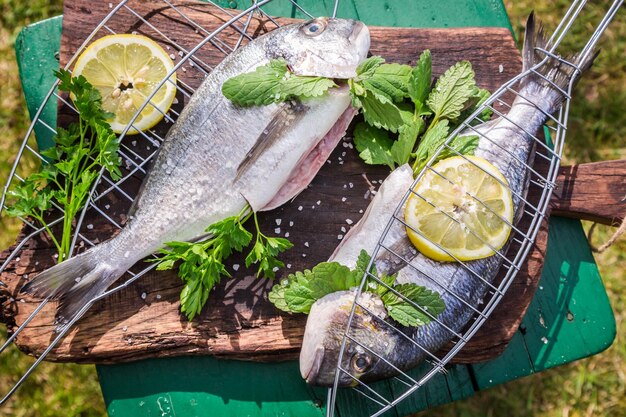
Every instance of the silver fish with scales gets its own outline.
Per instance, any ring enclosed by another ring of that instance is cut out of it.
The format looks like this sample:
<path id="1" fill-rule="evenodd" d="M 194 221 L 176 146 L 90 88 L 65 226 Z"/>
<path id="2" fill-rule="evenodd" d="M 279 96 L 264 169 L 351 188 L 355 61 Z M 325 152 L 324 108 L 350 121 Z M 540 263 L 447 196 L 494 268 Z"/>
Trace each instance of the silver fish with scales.
<path id="1" fill-rule="evenodd" d="M 42 297 L 60 298 L 59 317 L 68 320 L 90 300 L 104 291 L 138 261 L 163 247 L 168 241 L 192 241 L 202 236 L 209 225 L 239 213 L 249 204 L 254 211 L 270 210 L 293 198 L 308 185 L 343 135 L 356 111 L 351 107 L 349 92 L 346 86 L 331 89 L 328 94 L 318 98 L 245 108 L 234 105 L 221 94 L 221 86 L 228 78 L 251 71 L 273 59 L 283 58 L 295 74 L 344 79 L 356 76 L 356 67 L 366 58 L 370 43 L 369 31 L 363 23 L 347 19 L 320 18 L 303 23 L 284 26 L 254 40 L 225 58 L 205 79 L 168 133 L 131 209 L 128 222 L 117 236 L 43 272 L 25 285 L 22 291 Z"/>
<path id="2" fill-rule="evenodd" d="M 444 301 L 445 310 L 429 324 L 419 327 L 404 328 L 397 324 L 389 325 L 387 313 L 379 296 L 363 293 L 357 306 L 342 351 L 342 345 L 355 298 L 355 291 L 348 291 L 330 294 L 316 302 L 312 307 L 307 322 L 300 359 L 300 370 L 303 378 L 312 385 L 333 386 L 337 372 L 337 386 L 355 386 L 357 381 L 369 382 L 391 377 L 414 367 L 425 360 L 437 360 L 434 354 L 460 334 L 473 316 L 487 293 L 504 261 L 500 255 L 463 263 L 434 261 L 417 252 L 409 240 L 402 222 L 395 220 L 380 246 L 391 250 L 380 250 L 374 261 L 378 273 L 397 274 L 396 283 L 413 283 L 438 292 Z M 537 70 L 539 74 L 529 76 L 522 80 L 520 91 L 506 117 L 499 117 L 476 128 L 461 132 L 460 136 L 477 134 L 481 136 L 474 154 L 485 159 L 498 168 L 507 181 L 512 195 L 516 223 L 522 215 L 535 148 L 533 136 L 540 130 L 550 114 L 556 111 L 565 98 L 563 92 L 576 72 L 573 67 L 551 57 Z M 413 181 L 412 171 L 407 165 L 395 170 L 383 184 L 364 216 L 346 237 L 330 259 L 353 268 L 362 249 L 372 253 L 391 218 Z M 525 71 L 544 58 L 534 48 L 549 49 L 541 28 L 537 28 L 532 14 L 527 24 L 523 56 Z M 575 57 L 571 60 L 583 71 L 590 67 L 595 54 L 583 60 Z"/>

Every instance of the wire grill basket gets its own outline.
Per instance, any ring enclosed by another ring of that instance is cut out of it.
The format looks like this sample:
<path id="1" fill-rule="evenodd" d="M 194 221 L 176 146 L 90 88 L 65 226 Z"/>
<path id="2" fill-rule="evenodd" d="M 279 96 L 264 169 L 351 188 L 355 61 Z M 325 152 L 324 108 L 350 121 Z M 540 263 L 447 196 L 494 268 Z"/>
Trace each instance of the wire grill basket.
<path id="1" fill-rule="evenodd" d="M 122 228 L 124 216 L 111 214 L 106 207 L 111 200 L 123 200 L 129 208 L 135 196 L 132 191 L 145 175 L 147 167 L 163 140 L 167 129 L 157 127 L 138 134 L 150 144 L 142 150 L 129 145 L 132 139 L 125 137 L 145 107 L 151 106 L 160 111 L 150 100 L 175 71 L 192 71 L 198 84 L 187 83 L 180 80 L 176 83 L 177 97 L 182 102 L 163 115 L 170 124 L 175 123 L 182 106 L 191 96 L 203 78 L 211 72 L 214 63 L 201 58 L 207 54 L 224 57 L 257 35 L 250 29 L 253 16 L 259 15 L 270 24 L 267 31 L 281 25 L 270 15 L 270 3 L 287 2 L 292 6 L 293 17 L 313 17 L 323 9 L 323 13 L 335 16 L 339 8 L 339 0 L 318 5 L 320 10 L 307 10 L 294 0 L 254 0 L 248 8 L 236 11 L 223 8 L 224 2 L 183 2 L 164 0 L 156 2 L 165 10 L 188 24 L 189 36 L 172 39 L 166 26 L 156 26 L 136 10 L 136 1 L 124 0 L 116 4 L 109 3 L 110 12 L 72 55 L 65 68 L 69 70 L 76 59 L 91 41 L 105 35 L 133 30 L 119 26 L 118 18 L 131 15 L 148 36 L 171 46 L 171 53 L 180 56 L 172 70 L 136 112 L 121 137 L 120 155 L 123 161 L 123 177 L 115 182 L 102 172 L 90 192 L 88 203 L 78 216 L 72 240 L 71 249 L 98 244 L 89 235 L 90 224 L 85 224 L 86 213 L 94 213 L 113 230 Z M 368 385 L 355 379 L 357 385 L 353 391 L 342 395 L 363 395 L 369 399 L 364 405 L 363 414 L 379 415 L 392 408 L 439 373 L 445 373 L 445 366 L 489 316 L 507 289 L 530 249 L 546 211 L 561 158 L 572 84 L 564 93 L 566 99 L 557 116 L 547 115 L 551 122 L 547 127 L 553 131 L 553 144 L 547 145 L 544 139 L 528 133 L 537 144 L 536 159 L 544 162 L 529 168 L 531 188 L 537 189 L 531 202 L 521 195 L 524 205 L 524 219 L 514 226 L 511 249 L 505 253 L 497 252 L 503 265 L 498 284 L 488 283 L 489 290 L 481 307 L 471 306 L 476 314 L 470 326 L 462 332 L 453 332 L 453 340 L 448 353 L 428 352 L 429 359 L 417 371 L 401 372 L 393 381 Z M 7 193 L 15 184 L 24 180 L 23 167 L 32 158 L 45 161 L 33 143 L 35 133 L 56 134 L 56 129 L 45 121 L 44 114 L 59 105 L 62 113 L 78 114 L 71 101 L 57 92 L 57 81 L 41 103 L 23 140 L 0 199 L 0 215 L 6 210 Z M 153 263 L 143 269 L 128 271 L 119 284 L 92 300 L 58 332 L 47 348 L 1 400 L 0 405 L 6 401 L 95 302 L 131 284 L 157 265 Z M 504 116 L 506 105 L 503 95 L 518 95 L 517 85 L 533 68 L 504 85 L 449 137 L 466 127 L 474 128 L 478 116 L 484 109 L 491 109 L 496 116 Z M 566 65 L 573 65 L 556 56 L 555 50 L 587 2 L 576 0 L 552 36 L 550 50 L 542 51 L 548 57 L 559 59 Z M 23 237 L 0 267 L 0 273 L 17 258 L 29 242 L 45 235 L 45 229 L 25 218 L 20 218 L 24 225 Z M 212 8 L 228 16 L 221 25 L 211 28 L 204 27 L 193 20 L 185 11 L 185 7 Z M 581 53 L 590 54 L 599 37 L 623 2 L 615 1 Z M 1 354 L 49 301 L 45 299 L 12 334 L 0 348 Z M 329 389 L 328 416 L 334 415 L 336 408 L 337 386 Z M 48 225 L 53 226 L 63 222 L 63 210 L 56 206 Z M 403 222 L 400 205 L 385 233 L 397 222 Z M 382 236 L 373 257 L 380 251 L 389 251 Z M 368 277 L 366 273 L 355 300 L 355 306 L 359 305 L 363 285 Z M 224 39 L 227 32 L 238 34 L 234 42 Z M 343 340 L 353 339 L 348 326 Z M 336 375 L 350 372 L 339 367 Z M 433 166 L 429 163 L 418 179 Z M 395 387 L 390 398 L 390 385 Z M 378 279 L 370 274 L 369 279 Z M 498 110 L 495 103 L 501 103 Z"/>

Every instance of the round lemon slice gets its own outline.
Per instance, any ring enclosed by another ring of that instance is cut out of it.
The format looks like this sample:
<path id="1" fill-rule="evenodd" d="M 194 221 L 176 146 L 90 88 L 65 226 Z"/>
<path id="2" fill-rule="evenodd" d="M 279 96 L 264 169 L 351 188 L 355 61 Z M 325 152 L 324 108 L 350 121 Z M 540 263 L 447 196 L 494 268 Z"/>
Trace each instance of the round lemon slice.
<path id="1" fill-rule="evenodd" d="M 497 168 L 483 158 L 468 155 L 464 158 L 459 156 L 445 159 L 434 165 L 431 170 L 427 170 L 414 189 L 405 206 L 405 221 L 407 225 L 407 233 L 411 241 L 422 254 L 436 261 L 473 260 L 488 257 L 503 247 L 510 234 L 514 211 L 511 193 L 507 181 Z"/>
<path id="2" fill-rule="evenodd" d="M 110 122 L 113 132 L 121 133 L 131 121 L 133 116 L 172 69 L 174 65 L 172 60 L 158 44 L 145 36 L 125 34 L 104 36 L 90 44 L 77 60 L 74 69 L 73 76 L 83 75 L 87 81 L 99 90 L 102 96 L 102 108 L 116 115 Z M 127 134 L 136 134 L 151 128 L 161 120 L 172 104 L 176 93 L 176 78 L 175 73 L 159 89 L 140 113 Z"/>

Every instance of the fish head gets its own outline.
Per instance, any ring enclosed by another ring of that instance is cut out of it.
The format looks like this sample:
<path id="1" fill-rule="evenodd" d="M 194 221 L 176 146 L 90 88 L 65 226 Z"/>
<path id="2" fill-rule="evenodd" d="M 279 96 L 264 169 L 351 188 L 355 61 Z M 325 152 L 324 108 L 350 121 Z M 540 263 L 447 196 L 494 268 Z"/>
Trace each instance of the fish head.
<path id="1" fill-rule="evenodd" d="M 355 77 L 357 67 L 367 56 L 370 45 L 370 36 L 368 28 L 362 22 L 350 19 L 320 17 L 301 23 L 285 26 L 277 31 L 276 36 L 269 36 L 267 46 L 269 55 L 273 58 L 282 58 L 286 60 L 292 72 L 297 75 L 345 79 Z"/>
<path id="2" fill-rule="evenodd" d="M 358 380 L 367 381 L 385 378 L 397 373 L 387 362 L 396 361 L 397 349 L 402 346 L 402 337 L 384 321 L 388 313 L 379 297 L 369 293 L 362 293 L 359 297 L 359 302 L 355 309 L 352 321 L 349 320 L 355 298 L 355 291 L 341 291 L 329 294 L 315 302 L 312 307 L 307 321 L 299 363 L 302 377 L 310 384 L 324 386 L 333 386 L 335 379 L 335 374 L 341 352 L 341 368 L 347 372 L 338 372 L 338 386 L 356 386 Z"/>

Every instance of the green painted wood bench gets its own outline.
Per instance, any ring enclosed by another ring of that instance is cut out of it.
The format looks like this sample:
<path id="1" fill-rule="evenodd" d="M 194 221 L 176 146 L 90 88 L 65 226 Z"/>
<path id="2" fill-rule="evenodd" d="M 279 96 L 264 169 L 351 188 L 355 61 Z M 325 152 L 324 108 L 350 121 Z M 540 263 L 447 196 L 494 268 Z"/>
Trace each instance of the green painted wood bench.
<path id="1" fill-rule="evenodd" d="M 422 390 L 399 406 L 395 413 L 400 416 L 467 397 L 480 390 L 556 366 L 595 354 L 607 348 L 615 338 L 615 320 L 598 271 L 579 221 L 553 217 L 550 221 L 547 260 L 537 292 L 519 330 L 503 355 L 489 362 L 472 365 L 452 365 L 447 375 L 438 375 Z M 144 360 L 132 363 L 96 366 L 109 416 L 296 416 L 300 417 L 325 415 L 326 390 L 308 387 L 300 377 L 297 362 L 267 364 L 220 360 L 210 357 L 181 357 L 175 358 Z M 424 27 L 461 27 L 478 26 L 511 28 L 506 11 L 500 0 L 438 0 L 435 6 L 430 0 L 392 1 L 351 0 L 340 2 L 338 16 L 358 18 L 368 24 L 391 26 Z M 62 16 L 30 25 L 22 31 L 15 42 L 20 73 L 30 114 L 34 114 L 53 81 L 52 69 L 57 68 Z M 345 392 L 339 403 L 341 416 L 362 415 L 364 402 Z M 319 15 L 330 15 L 332 1 L 301 1 Z M 266 8 L 269 13 L 277 15 L 291 15 L 291 8 L 272 3 Z M 42 116 L 49 125 L 56 125 L 56 107 L 50 104 Z M 37 126 L 35 131 L 41 147 L 49 144 L 50 135 L 43 127 Z M 224 6 L 237 7 L 236 1 L 222 1 Z"/>

